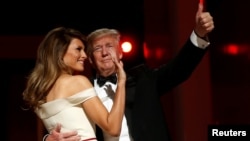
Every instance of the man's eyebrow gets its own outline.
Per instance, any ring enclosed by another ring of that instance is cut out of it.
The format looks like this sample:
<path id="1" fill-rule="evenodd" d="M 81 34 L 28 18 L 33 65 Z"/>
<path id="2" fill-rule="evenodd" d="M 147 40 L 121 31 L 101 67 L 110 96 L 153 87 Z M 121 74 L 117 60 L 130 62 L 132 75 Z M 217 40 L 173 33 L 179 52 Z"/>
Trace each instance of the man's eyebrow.
<path id="1" fill-rule="evenodd" d="M 102 47 L 102 45 L 98 45 L 94 46 L 94 48 L 98 47 Z"/>

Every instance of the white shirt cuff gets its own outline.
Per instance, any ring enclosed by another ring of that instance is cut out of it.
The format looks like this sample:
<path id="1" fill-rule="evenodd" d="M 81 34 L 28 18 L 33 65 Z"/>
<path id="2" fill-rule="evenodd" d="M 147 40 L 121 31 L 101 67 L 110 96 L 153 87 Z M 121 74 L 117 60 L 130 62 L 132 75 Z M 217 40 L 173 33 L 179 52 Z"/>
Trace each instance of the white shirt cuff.
<path id="1" fill-rule="evenodd" d="M 190 37 L 191 42 L 197 47 L 200 48 L 204 49 L 209 46 L 210 42 L 203 39 L 197 36 L 194 31 L 193 31 Z"/>
<path id="2" fill-rule="evenodd" d="M 44 136 L 42 141 L 46 141 L 47 137 L 51 134 L 48 134 L 44 135 Z"/>

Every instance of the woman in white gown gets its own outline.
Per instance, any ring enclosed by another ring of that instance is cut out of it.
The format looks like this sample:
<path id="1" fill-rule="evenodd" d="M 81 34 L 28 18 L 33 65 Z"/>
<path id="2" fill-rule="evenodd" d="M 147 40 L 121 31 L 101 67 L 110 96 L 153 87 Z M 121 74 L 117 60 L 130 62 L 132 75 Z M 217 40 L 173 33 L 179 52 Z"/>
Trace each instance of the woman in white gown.
<path id="1" fill-rule="evenodd" d="M 84 62 L 87 58 L 85 51 L 85 38 L 79 31 L 69 28 L 60 27 L 53 29 L 48 33 L 40 44 L 37 51 L 37 58 L 35 66 L 28 78 L 27 85 L 23 93 L 23 98 L 29 108 L 35 111 L 39 118 L 41 118 L 49 133 L 59 122 L 62 125 L 61 132 L 76 130 L 79 136 L 79 140 L 85 140 L 92 141 L 96 140 L 95 133 L 95 123 L 112 136 L 119 136 L 121 128 L 122 119 L 124 114 L 125 98 L 125 87 L 126 75 L 123 69 L 123 63 L 117 60 L 116 54 L 104 46 L 103 49 L 108 54 L 105 60 L 111 60 L 116 64 L 117 74 L 117 81 L 118 87 L 115 93 L 113 107 L 109 113 L 98 97 L 92 85 L 86 76 L 82 76 L 82 72 L 84 71 Z"/>

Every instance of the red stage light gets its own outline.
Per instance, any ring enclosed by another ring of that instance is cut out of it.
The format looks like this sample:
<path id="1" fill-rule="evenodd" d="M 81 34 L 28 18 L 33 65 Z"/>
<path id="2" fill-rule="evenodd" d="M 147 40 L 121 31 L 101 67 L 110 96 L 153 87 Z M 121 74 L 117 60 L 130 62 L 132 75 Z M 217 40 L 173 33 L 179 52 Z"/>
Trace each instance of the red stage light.
<path id="1" fill-rule="evenodd" d="M 239 46 L 235 44 L 229 44 L 225 46 L 224 49 L 224 53 L 231 55 L 238 55 L 239 53 Z"/>

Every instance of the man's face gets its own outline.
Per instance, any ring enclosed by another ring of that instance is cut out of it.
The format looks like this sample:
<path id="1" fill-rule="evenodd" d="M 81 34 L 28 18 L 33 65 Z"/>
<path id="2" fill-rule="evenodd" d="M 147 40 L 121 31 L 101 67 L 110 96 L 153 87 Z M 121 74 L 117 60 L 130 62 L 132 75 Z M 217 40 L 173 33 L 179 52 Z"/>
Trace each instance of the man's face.
<path id="1" fill-rule="evenodd" d="M 103 37 L 96 39 L 93 43 L 93 53 L 92 51 L 93 57 L 88 58 L 90 59 L 90 63 L 94 65 L 100 75 L 107 76 L 115 72 L 116 71 L 116 67 L 114 63 L 110 54 L 110 50 L 111 51 L 115 52 L 115 57 L 117 57 L 119 61 L 122 57 L 122 53 L 119 50 L 119 44 L 117 40 L 111 36 L 103 36 Z"/>

